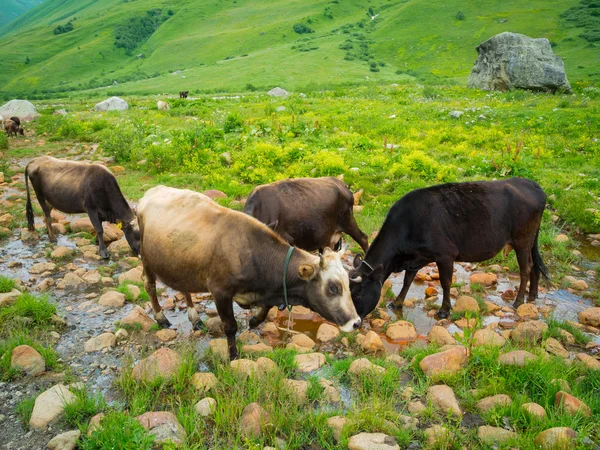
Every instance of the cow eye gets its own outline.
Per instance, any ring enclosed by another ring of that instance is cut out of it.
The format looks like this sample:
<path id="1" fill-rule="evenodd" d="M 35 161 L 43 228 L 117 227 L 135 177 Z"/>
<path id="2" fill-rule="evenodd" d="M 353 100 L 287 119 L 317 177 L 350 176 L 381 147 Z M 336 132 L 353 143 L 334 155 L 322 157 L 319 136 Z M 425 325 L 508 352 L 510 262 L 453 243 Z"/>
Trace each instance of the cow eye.
<path id="1" fill-rule="evenodd" d="M 330 284 L 329 286 L 329 290 L 332 294 L 336 295 L 340 295 L 340 291 L 337 285 L 333 284 Z"/>

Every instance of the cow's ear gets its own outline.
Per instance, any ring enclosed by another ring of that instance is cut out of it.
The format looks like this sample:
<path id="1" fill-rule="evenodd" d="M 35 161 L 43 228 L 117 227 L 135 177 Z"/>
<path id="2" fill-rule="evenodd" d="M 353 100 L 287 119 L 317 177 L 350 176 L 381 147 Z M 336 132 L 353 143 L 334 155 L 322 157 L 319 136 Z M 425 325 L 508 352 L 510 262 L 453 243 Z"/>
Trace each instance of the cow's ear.
<path id="1" fill-rule="evenodd" d="M 275 230 L 278 224 L 278 220 L 275 221 L 267 225 L 269 229 L 270 228 L 272 231 L 276 231 Z"/>
<path id="2" fill-rule="evenodd" d="M 373 270 L 368 276 L 371 279 L 383 282 L 384 273 L 384 269 L 382 264 L 378 264 L 380 265 L 375 266 Z"/>
<path id="3" fill-rule="evenodd" d="M 354 268 L 357 269 L 360 267 L 362 261 L 362 257 L 360 254 L 356 254 L 354 258 L 353 263 Z"/>
<path id="4" fill-rule="evenodd" d="M 299 266 L 298 270 L 298 274 L 300 278 L 306 281 L 308 281 L 314 277 L 316 273 L 316 271 L 315 266 L 314 266 L 310 264 L 303 264 Z"/>

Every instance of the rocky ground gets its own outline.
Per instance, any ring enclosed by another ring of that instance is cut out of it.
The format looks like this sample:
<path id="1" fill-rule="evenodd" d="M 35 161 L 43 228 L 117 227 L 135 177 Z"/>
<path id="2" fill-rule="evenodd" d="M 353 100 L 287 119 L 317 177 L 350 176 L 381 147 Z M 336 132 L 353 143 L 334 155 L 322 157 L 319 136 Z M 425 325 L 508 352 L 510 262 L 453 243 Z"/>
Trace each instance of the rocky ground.
<path id="1" fill-rule="evenodd" d="M 22 291 L 47 295 L 58 310 L 47 341 L 60 356 L 55 369 L 48 371 L 43 356 L 26 345 L 1 358 L 10 358 L 12 367 L 24 370 L 27 375 L 7 376 L 0 384 L 0 449 L 72 448 L 81 437 L 79 431 L 62 419 L 65 404 L 74 399 L 83 385 L 87 393 L 101 396 L 109 406 L 102 409 L 134 410 L 135 393 L 123 387 L 123 373 L 136 382 L 153 383 L 157 377 L 178 379 L 187 355 L 193 355 L 188 380 L 197 392 L 196 417 L 211 418 L 220 406 L 210 392 L 221 382 L 219 363 L 243 379 L 280 373 L 282 386 L 302 404 L 317 395 L 321 404 L 335 405 L 325 420 L 332 446 L 308 442 L 298 445 L 294 438 L 263 429 L 271 420 L 268 406 L 255 401 L 239 406 L 237 423 L 230 426 L 251 442 L 291 448 L 333 448 L 338 440 L 352 449 L 398 449 L 397 434 L 407 430 L 411 448 L 426 448 L 452 440 L 452 427 L 423 412 L 433 408 L 462 418 L 463 426 L 477 431 L 475 441 L 484 447 L 517 439 L 519 431 L 513 426 L 491 426 L 484 418 L 486 412 L 513 404 L 512 391 L 485 396 L 469 392 L 472 401 L 443 381 L 472 364 L 476 346 L 490 346 L 499 354 L 493 364 L 522 366 L 537 358 L 558 358 L 564 363 L 583 367 L 580 377 L 599 368 L 600 309 L 592 303 L 596 274 L 594 261 L 585 261 L 558 285 L 543 290 L 536 304 L 525 304 L 515 311 L 511 306 L 519 280 L 516 274 L 499 265 L 480 267 L 470 264 L 456 264 L 452 320 L 434 321 L 433 314 L 440 303 L 438 276 L 434 265 L 422 269 L 409 293 L 402 318 L 386 304 L 402 285 L 401 273 L 391 278 L 382 291 L 382 303 L 358 333 L 342 336 L 337 328 L 303 307 L 295 307 L 290 318 L 286 311 L 271 310 L 267 321 L 256 331 L 246 331 L 250 313 L 236 308 L 241 334 L 239 338 L 243 358 L 228 365 L 220 321 L 209 294 L 199 293 L 192 298 L 205 324 L 203 331 L 191 330 L 182 295 L 163 286 L 160 300 L 172 325 L 170 329 L 158 329 L 143 294 L 141 261 L 132 255 L 119 227 L 107 225 L 104 232 L 112 258 L 106 262 L 99 257 L 87 217 L 68 217 L 55 211 L 53 228 L 60 234 L 56 246 L 48 242 L 38 210 L 35 234 L 19 227 L 24 199 L 23 159 L 11 160 L 11 177 L 2 175 L 0 225 L 6 228 L 7 237 L 0 242 L 0 274 L 16 281 L 16 292 L 0 294 L 0 307 L 8 307 Z M 400 411 L 393 418 L 387 414 L 375 425 L 359 422 L 359 412 L 351 412 L 361 403 L 360 392 L 346 376 L 379 377 L 391 377 L 402 398 Z M 138 422 L 159 440 L 171 440 L 193 448 L 211 447 L 211 443 L 192 445 L 196 436 L 177 408 L 137 412 Z M 575 440 L 593 448 L 596 437 L 571 427 L 553 427 L 550 420 L 546 430 L 536 436 L 536 443 L 550 449 L 554 439 Z M 557 392 L 555 403 L 575 415 L 600 417 L 597 403 L 589 406 L 573 395 L 568 383 Z M 549 324 L 556 333 L 549 335 L 548 317 L 565 322 L 588 338 L 582 344 L 568 330 Z M 533 416 L 554 415 L 546 406 L 531 402 L 518 405 Z M 37 396 L 33 410 L 24 423 L 17 405 Z M 290 349 L 292 371 L 285 371 L 277 352 L 282 348 Z M 348 361 L 347 375 L 331 375 L 337 361 Z M 423 391 L 409 383 L 423 375 L 429 384 Z M 96 149 L 92 145 L 73 158 L 92 158 Z M 597 237 L 590 237 L 586 248 L 593 254 Z M 86 431 L 99 426 L 86 418 Z M 73 431 L 58 438 L 64 442 L 48 444 L 55 436 Z M 421 350 L 425 352 L 411 362 L 408 357 Z M 314 386 L 320 386 L 318 394 L 311 393 Z M 221 440 L 214 448 L 224 448 Z"/>

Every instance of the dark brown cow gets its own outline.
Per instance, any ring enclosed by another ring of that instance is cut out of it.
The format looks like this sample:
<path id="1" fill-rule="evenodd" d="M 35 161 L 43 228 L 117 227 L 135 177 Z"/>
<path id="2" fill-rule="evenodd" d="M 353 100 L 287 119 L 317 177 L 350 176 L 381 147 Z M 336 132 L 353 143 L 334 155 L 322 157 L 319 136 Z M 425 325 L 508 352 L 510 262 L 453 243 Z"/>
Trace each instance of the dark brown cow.
<path id="1" fill-rule="evenodd" d="M 187 99 L 188 97 L 189 91 L 180 91 L 179 93 L 180 99 Z"/>
<path id="2" fill-rule="evenodd" d="M 321 257 L 296 248 L 289 253 L 291 247 L 269 228 L 248 215 L 220 206 L 204 195 L 191 191 L 158 186 L 147 191 L 139 203 L 137 211 L 141 238 L 141 254 L 144 270 L 146 290 L 150 296 L 155 318 L 163 325 L 169 324 L 158 302 L 155 283 L 157 278 L 172 288 L 185 293 L 188 304 L 188 315 L 195 326 L 200 320 L 191 301 L 190 292 L 211 292 L 227 338 L 231 360 L 237 357 L 235 338 L 237 326 L 233 311 L 233 300 L 245 309 L 255 306 L 280 306 L 284 303 L 283 286 L 287 286 L 288 304 L 306 306 L 339 325 L 343 331 L 350 331 L 361 323 L 351 299 L 347 273 L 343 267 L 340 254 L 327 249 Z M 285 272 L 287 255 L 290 255 L 289 264 Z"/>
<path id="3" fill-rule="evenodd" d="M 527 301 L 533 302 L 537 298 L 539 275 L 549 276 L 538 249 L 538 235 L 543 212 L 545 207 L 546 195 L 538 184 L 528 179 L 514 178 L 505 180 L 485 182 L 449 183 L 412 191 L 403 197 L 392 206 L 379 233 L 372 243 L 363 261 L 355 257 L 355 269 L 350 273 L 353 301 L 362 319 L 377 306 L 382 285 L 391 273 L 405 271 L 404 285 L 393 305 L 401 310 L 407 292 L 419 269 L 432 262 L 437 263 L 443 294 L 443 303 L 435 317 L 443 318 L 448 316 L 451 308 L 450 295 L 454 261 L 479 262 L 492 258 L 508 245 L 515 249 L 520 269 L 520 287 L 514 304 L 515 308 L 523 303 L 527 282 L 531 282 Z"/>
<path id="4" fill-rule="evenodd" d="M 135 253 L 139 255 L 139 232 L 135 231 L 132 223 L 136 217 L 122 194 L 115 177 L 106 167 L 98 164 L 92 164 L 62 160 L 47 156 L 43 156 L 32 160 L 27 166 L 25 172 L 25 181 L 27 192 L 26 212 L 29 230 L 34 232 L 34 216 L 30 196 L 28 179 L 30 180 L 44 214 L 50 242 L 57 242 L 52 228 L 50 215 L 52 207 L 65 213 L 87 213 L 96 231 L 100 254 L 104 259 L 109 257 L 103 238 L 102 222 L 121 223 L 128 243 Z"/>
<path id="5" fill-rule="evenodd" d="M 7 119 L 4 124 L 5 131 L 8 137 L 12 136 L 11 135 L 16 137 L 19 134 L 24 135 L 24 129 L 16 122 L 12 120 L 12 117 L 11 119 Z"/>
<path id="6" fill-rule="evenodd" d="M 343 232 L 350 235 L 361 247 L 366 252 L 368 248 L 368 236 L 359 229 L 353 214 L 354 197 L 351 191 L 342 181 L 334 177 L 325 177 L 321 178 L 303 178 L 284 180 L 255 188 L 246 201 L 244 212 L 266 224 L 280 235 L 290 244 L 308 251 L 314 251 L 325 247 L 336 248 Z"/>

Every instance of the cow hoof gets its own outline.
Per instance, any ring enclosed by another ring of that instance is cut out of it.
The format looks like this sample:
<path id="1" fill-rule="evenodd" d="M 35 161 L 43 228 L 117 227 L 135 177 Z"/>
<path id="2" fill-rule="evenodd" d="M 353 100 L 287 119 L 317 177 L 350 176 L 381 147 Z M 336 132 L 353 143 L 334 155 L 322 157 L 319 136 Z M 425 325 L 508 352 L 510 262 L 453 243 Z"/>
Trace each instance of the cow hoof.
<path id="1" fill-rule="evenodd" d="M 398 304 L 395 302 L 393 302 L 389 305 L 391 309 L 398 311 L 401 313 L 402 313 L 403 308 L 403 304 Z"/>
<path id="2" fill-rule="evenodd" d="M 169 328 L 171 324 L 170 323 L 162 311 L 160 311 L 154 315 L 156 322 L 163 328 Z"/>
<path id="3" fill-rule="evenodd" d="M 434 316 L 435 319 L 440 320 L 449 317 L 449 311 L 446 311 L 441 309 L 439 310 L 438 310 Z"/>
<path id="4" fill-rule="evenodd" d="M 261 323 L 257 318 L 253 316 L 249 321 L 249 328 L 252 329 L 257 328 Z"/>
<path id="5" fill-rule="evenodd" d="M 200 316 L 197 311 L 193 308 L 188 308 L 188 318 L 192 325 L 194 330 L 200 330 L 202 326 L 202 322 Z"/>
<path id="6" fill-rule="evenodd" d="M 109 259 L 110 257 L 110 255 L 108 251 L 104 250 L 105 251 L 100 251 L 100 256 L 104 259 Z"/>
<path id="7" fill-rule="evenodd" d="M 522 302 L 524 301 L 517 302 L 519 301 L 515 301 L 512 306 L 515 310 L 524 303 Z"/>

